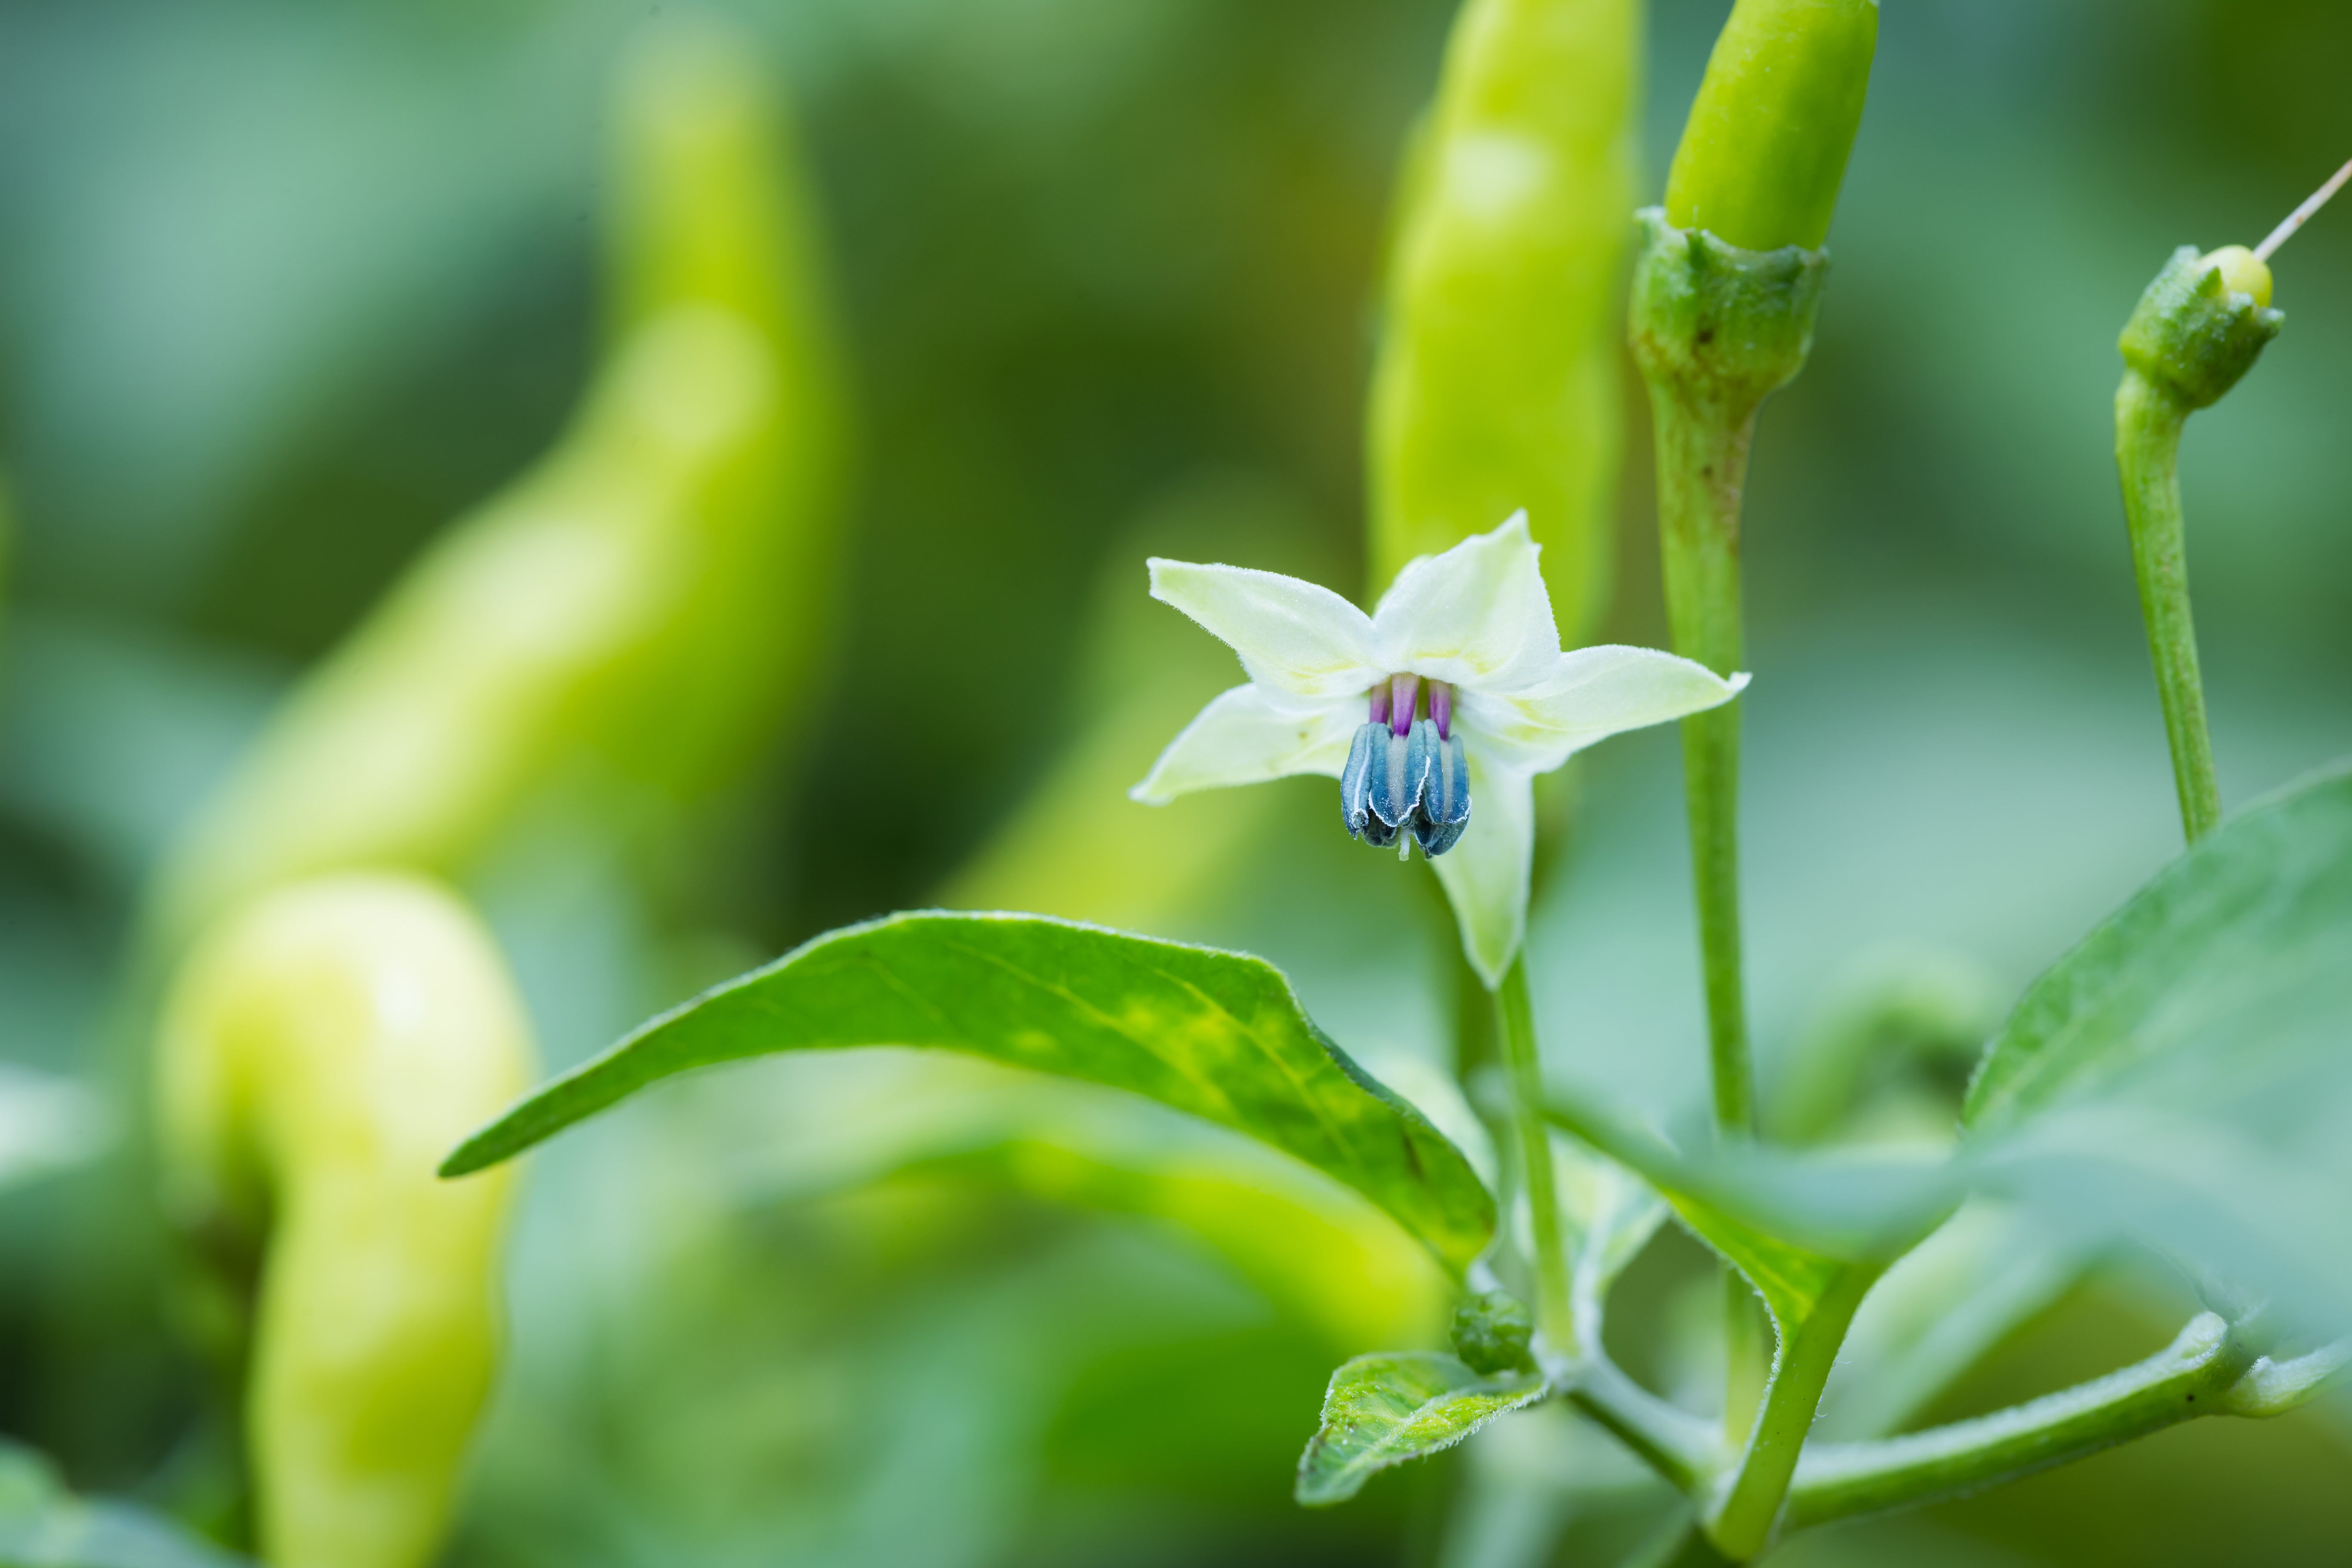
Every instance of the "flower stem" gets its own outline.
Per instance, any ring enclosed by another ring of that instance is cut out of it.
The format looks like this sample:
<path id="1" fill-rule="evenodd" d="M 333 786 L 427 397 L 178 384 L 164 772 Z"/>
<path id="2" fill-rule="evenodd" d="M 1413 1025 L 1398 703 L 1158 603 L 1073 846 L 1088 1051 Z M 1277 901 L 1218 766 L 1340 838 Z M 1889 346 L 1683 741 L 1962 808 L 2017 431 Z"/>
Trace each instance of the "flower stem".
<path id="1" fill-rule="evenodd" d="M 2218 826 L 2221 812 L 2192 617 L 2185 557 L 2185 529 L 2178 474 L 2180 440 L 2189 408 L 2179 397 L 2135 371 L 2127 371 L 2117 391 L 2116 409 L 2116 447 L 2141 604 L 2164 716 L 2185 836 L 2193 844 Z"/>
<path id="2" fill-rule="evenodd" d="M 1536 1281 L 1535 1323 L 1549 1346 L 1562 1356 L 1579 1352 L 1549 1131 L 1543 1116 L 1542 1077 L 1524 959 L 1515 959 L 1495 995 L 1497 1032 L 1510 1087 L 1512 1118 L 1518 1143 L 1519 1163 L 1534 1235 Z"/>
<path id="3" fill-rule="evenodd" d="M 2189 606 L 2177 457 L 2188 415 L 2217 403 L 2243 377 L 2283 326 L 2284 316 L 2268 307 L 2269 279 L 2261 261 L 2241 252 L 2252 273 L 2235 272 L 2241 283 L 2263 296 L 2259 300 L 2225 278 L 2221 251 L 2206 257 L 2191 247 L 2178 249 L 2141 296 L 2118 342 L 2126 370 L 2116 397 L 2116 452 L 2146 625 L 2162 703 L 2186 836 L 2192 844 L 2218 825 L 2221 812 Z"/>

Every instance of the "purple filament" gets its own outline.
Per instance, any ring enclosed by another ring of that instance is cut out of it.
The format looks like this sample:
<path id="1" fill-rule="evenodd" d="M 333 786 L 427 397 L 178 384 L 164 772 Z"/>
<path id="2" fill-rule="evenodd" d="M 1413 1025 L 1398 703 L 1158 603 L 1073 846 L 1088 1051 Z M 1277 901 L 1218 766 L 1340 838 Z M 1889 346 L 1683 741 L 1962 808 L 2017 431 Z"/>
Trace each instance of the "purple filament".
<path id="1" fill-rule="evenodd" d="M 1390 723 L 1392 735 L 1402 738 L 1411 732 L 1418 700 L 1419 677 L 1410 674 L 1400 674 L 1392 677 L 1393 704 Z"/>
<path id="2" fill-rule="evenodd" d="M 1445 682 L 1431 681 L 1429 698 L 1430 716 L 1434 723 L 1441 740 L 1449 740 L 1453 701 L 1452 687 Z"/>
<path id="3" fill-rule="evenodd" d="M 1384 679 L 1370 689 L 1369 722 L 1384 725 L 1390 723 L 1391 696 L 1390 683 Z"/>

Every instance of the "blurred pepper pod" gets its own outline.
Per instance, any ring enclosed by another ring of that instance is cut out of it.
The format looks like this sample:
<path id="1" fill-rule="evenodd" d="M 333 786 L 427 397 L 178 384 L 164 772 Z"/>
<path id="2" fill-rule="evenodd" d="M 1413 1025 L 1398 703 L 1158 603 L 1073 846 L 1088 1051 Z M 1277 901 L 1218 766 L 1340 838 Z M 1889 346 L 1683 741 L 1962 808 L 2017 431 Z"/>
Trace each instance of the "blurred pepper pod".
<path id="1" fill-rule="evenodd" d="M 1611 326 L 1625 247 L 1623 215 L 1633 201 L 1633 127 L 1643 9 L 1632 0 L 1466 0 L 1451 36 L 1437 98 L 1409 151 L 1391 241 L 1385 315 L 1369 413 L 1370 578 L 1384 584 L 1413 556 L 1438 552 L 1525 508 L 1566 643 L 1580 642 L 1608 597 L 1612 511 L 1622 425 L 1618 350 Z"/>
<path id="2" fill-rule="evenodd" d="M 500 1233 L 512 1183 L 505 1171 L 463 1185 L 438 1182 L 435 1168 L 452 1142 L 520 1092 L 534 1075 L 528 1026 L 490 936 L 451 892 L 408 874 L 353 873 L 283 888 L 215 926 L 193 950 L 170 992 L 159 1034 L 154 1082 L 166 1207 L 202 1262 L 187 1298 L 200 1331 L 237 1382 L 251 1471 L 255 1545 L 272 1568 L 420 1568 L 437 1558 L 467 1445 L 496 1363 Z"/>
<path id="3" fill-rule="evenodd" d="M 2269 307 L 2273 284 L 2266 262 L 2241 246 L 2205 254 L 2187 246 L 2176 251 L 2144 293 L 2119 338 L 2126 369 L 2115 400 L 2116 455 L 2141 600 L 2186 837 L 2192 843 L 2217 826 L 2222 811 L 2206 712 L 2187 575 L 2185 524 L 2178 478 L 2179 443 L 2189 414 L 2217 403 L 2244 376 L 2284 325 L 2284 314 Z"/>
<path id="4" fill-rule="evenodd" d="M 676 824 L 685 806 L 733 778 L 798 710 L 821 649 L 835 549 L 845 424 L 814 225 L 775 96 L 733 34 L 699 20 L 656 26 L 625 59 L 616 102 L 607 342 L 598 373 L 569 432 L 541 464 L 436 543 L 289 702 L 165 870 L 154 924 L 168 951 L 219 911 L 277 882 L 344 866 L 394 863 L 461 875 L 523 809 L 559 795 L 606 825 Z"/>

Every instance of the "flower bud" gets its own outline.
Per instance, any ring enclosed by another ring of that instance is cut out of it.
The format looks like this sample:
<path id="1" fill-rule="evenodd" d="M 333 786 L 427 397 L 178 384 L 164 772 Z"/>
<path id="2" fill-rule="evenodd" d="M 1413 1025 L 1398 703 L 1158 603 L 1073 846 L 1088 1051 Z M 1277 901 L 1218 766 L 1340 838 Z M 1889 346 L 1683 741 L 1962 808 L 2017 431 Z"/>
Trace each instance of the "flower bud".
<path id="1" fill-rule="evenodd" d="M 1470 1296 L 1459 1304 L 1453 1319 L 1451 1337 L 1456 1356 L 1475 1371 L 1486 1375 L 1507 1372 L 1531 1370 L 1534 1364 L 1529 1350 L 1533 1328 L 1528 1308 L 1507 1292 L 1496 1289 Z"/>
<path id="2" fill-rule="evenodd" d="M 2266 306 L 2271 294 L 2268 269 L 2250 253 L 2233 246 L 2205 256 L 2190 246 L 2179 249 L 2147 289 L 2120 337 L 2119 347 L 2130 369 L 2188 410 L 2200 409 L 2217 402 L 2243 376 L 2284 324 L 2284 314 Z"/>

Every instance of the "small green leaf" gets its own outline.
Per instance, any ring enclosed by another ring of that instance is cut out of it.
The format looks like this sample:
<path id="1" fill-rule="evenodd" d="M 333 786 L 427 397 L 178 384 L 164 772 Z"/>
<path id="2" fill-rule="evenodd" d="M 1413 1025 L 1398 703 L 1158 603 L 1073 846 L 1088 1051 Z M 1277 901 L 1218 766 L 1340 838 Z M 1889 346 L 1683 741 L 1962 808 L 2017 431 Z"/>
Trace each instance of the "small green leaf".
<path id="1" fill-rule="evenodd" d="M 1126 1089 L 1257 1138 L 1355 1189 L 1388 1213 L 1457 1274 L 1485 1247 L 1494 1226 L 1494 1203 L 1466 1159 L 1418 1110 L 1363 1072 L 1309 1021 L 1279 971 L 1254 957 L 1129 935 L 1046 917 L 917 912 L 836 931 L 652 1021 L 594 1061 L 548 1086 L 460 1147 L 442 1167 L 452 1177 L 493 1165 L 663 1078 L 702 1066 L 781 1052 L 887 1046 L 944 1049 Z"/>
<path id="2" fill-rule="evenodd" d="M 1973 1133 L 2008 1129 L 2058 1103 L 2088 1100 L 2111 1081 L 2143 1069 L 2243 1062 L 2257 1050 L 2343 1042 L 2344 1019 L 2352 1016 L 2352 769 L 2339 766 L 2245 810 L 2173 864 L 2033 984 L 1988 1050 L 1968 1096 L 1963 1121 Z"/>
<path id="3" fill-rule="evenodd" d="M 1378 1470 L 1440 1450 L 1465 1438 L 1494 1416 L 1535 1402 L 1547 1392 L 1540 1376 L 1487 1379 L 1454 1357 L 1433 1352 L 1399 1352 L 1360 1356 L 1335 1371 L 1323 1405 L 1320 1426 L 1301 1458 L 1296 1486 L 1296 1499 L 1306 1506 L 1328 1506 L 1351 1498 Z"/>

